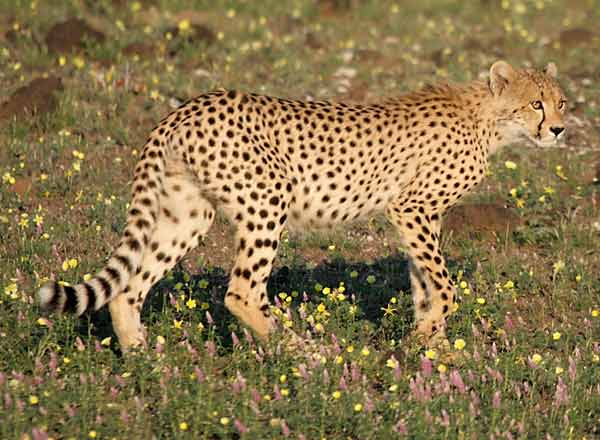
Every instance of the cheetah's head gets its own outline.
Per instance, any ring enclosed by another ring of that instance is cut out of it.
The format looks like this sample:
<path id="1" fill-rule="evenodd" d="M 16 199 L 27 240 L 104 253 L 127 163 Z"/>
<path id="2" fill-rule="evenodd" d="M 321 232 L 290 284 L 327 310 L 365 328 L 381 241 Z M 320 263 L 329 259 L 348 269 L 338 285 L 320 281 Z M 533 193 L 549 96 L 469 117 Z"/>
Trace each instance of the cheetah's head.
<path id="1" fill-rule="evenodd" d="M 498 61 L 490 68 L 490 79 L 489 86 L 495 102 L 501 134 L 508 143 L 524 137 L 541 147 L 554 146 L 564 138 L 565 130 L 563 118 L 566 107 L 566 98 L 556 80 L 557 69 L 554 63 L 549 63 L 543 71 L 528 69 L 515 69 L 503 61 Z"/>

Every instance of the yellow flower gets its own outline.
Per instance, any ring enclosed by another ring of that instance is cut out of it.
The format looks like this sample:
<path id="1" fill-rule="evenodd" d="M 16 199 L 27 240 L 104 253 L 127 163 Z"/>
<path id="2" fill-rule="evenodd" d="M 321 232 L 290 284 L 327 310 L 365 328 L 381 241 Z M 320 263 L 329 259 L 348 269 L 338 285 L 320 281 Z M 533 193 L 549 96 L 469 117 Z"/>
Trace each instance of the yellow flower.
<path id="1" fill-rule="evenodd" d="M 346 350 L 347 350 L 348 353 L 352 353 L 354 351 L 354 347 L 351 345 L 349 346 L 348 346 Z"/>
<path id="2" fill-rule="evenodd" d="M 178 27 L 180 31 L 184 32 L 189 30 L 191 25 L 190 20 L 186 19 L 182 19 L 178 24 Z"/>
<path id="3" fill-rule="evenodd" d="M 435 350 L 431 349 L 425 351 L 425 355 L 428 359 L 433 360 L 435 360 L 437 357 L 437 353 Z"/>
<path id="4" fill-rule="evenodd" d="M 230 423 L 230 419 L 227 417 L 221 417 L 220 419 L 220 423 L 225 426 L 226 426 Z"/>
<path id="5" fill-rule="evenodd" d="M 479 297 L 476 299 L 477 303 L 478 303 L 482 305 L 486 303 L 486 302 L 485 298 Z"/>
<path id="6" fill-rule="evenodd" d="M 395 312 L 396 314 L 397 309 L 391 306 L 391 304 L 388 304 L 387 307 L 383 308 L 380 309 L 383 311 L 384 311 L 384 316 L 394 316 Z"/>
<path id="7" fill-rule="evenodd" d="M 179 425 L 179 429 L 182 431 L 184 431 L 188 430 L 189 427 L 187 423 L 185 422 L 181 422 Z"/>
<path id="8" fill-rule="evenodd" d="M 540 354 L 536 353 L 532 355 L 531 359 L 534 364 L 539 365 L 542 361 L 542 357 Z"/>
<path id="9" fill-rule="evenodd" d="M 600 311 L 597 309 L 593 309 L 591 312 L 591 316 L 593 317 L 597 317 L 600 316 Z"/>
<path id="10" fill-rule="evenodd" d="M 173 320 L 173 327 L 177 329 L 181 329 L 182 328 L 183 320 Z"/>
<path id="11" fill-rule="evenodd" d="M 15 294 L 17 291 L 17 284 L 13 282 L 5 287 L 4 289 L 4 293 L 9 296 Z"/>
<path id="12" fill-rule="evenodd" d="M 186 305 L 189 309 L 193 309 L 196 308 L 196 300 L 190 298 L 190 299 L 187 300 Z"/>
<path id="13" fill-rule="evenodd" d="M 163 336 L 159 335 L 156 338 L 156 340 L 157 344 L 164 345 L 166 342 L 165 338 Z"/>
<path id="14" fill-rule="evenodd" d="M 465 348 L 466 344 L 466 342 L 462 339 L 458 338 L 460 339 L 456 339 L 454 343 L 454 347 L 458 350 L 462 350 Z"/>
<path id="15" fill-rule="evenodd" d="M 565 266 L 565 264 L 563 260 L 560 260 L 553 264 L 553 269 L 555 274 L 563 270 Z"/>
<path id="16" fill-rule="evenodd" d="M 37 324 L 41 326 L 47 326 L 49 325 L 49 321 L 45 318 L 41 317 L 37 319 Z"/>
<path id="17" fill-rule="evenodd" d="M 513 281 L 510 280 L 506 282 L 503 287 L 506 289 L 512 289 L 514 288 L 514 284 Z"/>
<path id="18" fill-rule="evenodd" d="M 506 161 L 505 164 L 506 169 L 515 170 L 517 167 L 516 163 L 515 163 L 511 161 Z"/>
<path id="19" fill-rule="evenodd" d="M 91 438 L 96 438 L 97 436 L 97 432 L 95 430 L 91 430 L 90 432 L 89 430 L 88 437 Z"/>
<path id="20" fill-rule="evenodd" d="M 342 356 L 338 355 L 335 359 L 334 362 L 339 365 L 340 363 L 341 365 L 344 361 Z"/>
<path id="21" fill-rule="evenodd" d="M 516 188 L 512 188 L 509 193 L 510 193 L 510 195 L 514 198 L 518 197 L 517 196 L 517 190 Z"/>
<path id="22" fill-rule="evenodd" d="M 285 397 L 289 396 L 289 389 L 285 388 L 282 388 L 281 391 L 281 395 Z"/>
<path id="23" fill-rule="evenodd" d="M 367 347 L 363 347 L 361 351 L 361 355 L 365 357 L 369 356 L 370 352 L 368 348 Z"/>
<path id="24" fill-rule="evenodd" d="M 102 338 L 101 345 L 106 346 L 110 346 L 111 341 L 111 337 L 107 337 L 103 339 Z"/>
<path id="25" fill-rule="evenodd" d="M 557 331 L 555 331 L 552 336 L 553 340 L 557 341 L 560 340 L 561 336 L 561 333 Z"/>
<path id="26" fill-rule="evenodd" d="M 341 396 L 341 392 L 338 390 L 337 390 L 332 393 L 332 398 L 336 400 L 340 398 Z"/>
<path id="27" fill-rule="evenodd" d="M 447 367 L 443 364 L 439 364 L 438 369 L 437 367 L 438 372 L 443 373 L 445 373 L 447 371 Z"/>
<path id="28" fill-rule="evenodd" d="M 398 390 L 398 386 L 397 384 L 393 384 L 387 389 L 391 392 L 396 392 Z"/>
<path id="29" fill-rule="evenodd" d="M 355 404 L 353 408 L 355 412 L 361 412 L 363 408 L 363 405 L 359 403 Z"/>
<path id="30" fill-rule="evenodd" d="M 29 397 L 29 403 L 32 405 L 37 405 L 39 402 L 39 398 L 37 396 L 33 395 L 32 395 L 30 396 Z"/>
<path id="31" fill-rule="evenodd" d="M 74 258 L 70 259 L 63 262 L 62 267 L 63 271 L 67 271 L 67 270 L 76 268 L 78 265 L 78 260 Z"/>
<path id="32" fill-rule="evenodd" d="M 389 358 L 386 362 L 386 366 L 389 368 L 394 369 L 398 367 L 399 365 L 398 361 L 392 358 Z"/>
<path id="33" fill-rule="evenodd" d="M 558 366 L 555 369 L 555 373 L 558 375 L 562 374 L 564 371 L 564 369 L 562 367 Z"/>
<path id="34" fill-rule="evenodd" d="M 77 69 L 82 69 L 85 65 L 85 61 L 82 57 L 78 56 L 77 56 L 73 59 L 73 63 Z"/>
<path id="35" fill-rule="evenodd" d="M 65 356 L 64 358 L 63 356 L 63 362 L 64 364 L 68 364 L 72 361 L 71 360 L 70 358 Z"/>
<path id="36" fill-rule="evenodd" d="M 323 287 L 322 293 L 325 295 L 329 295 L 331 293 L 331 289 L 329 287 L 325 287 L 324 289 Z"/>
<path id="37" fill-rule="evenodd" d="M 131 5 L 130 7 L 132 12 L 137 12 L 140 10 L 141 10 L 142 5 L 141 4 L 139 1 L 134 1 Z"/>
<path id="38" fill-rule="evenodd" d="M 279 379 L 281 383 L 285 383 L 287 380 L 287 375 L 283 374 L 281 374 Z"/>
<path id="39" fill-rule="evenodd" d="M 67 60 L 65 56 L 60 56 L 58 60 L 58 62 L 60 66 L 64 66 L 66 64 Z"/>
<path id="40" fill-rule="evenodd" d="M 320 313 L 324 313 L 326 310 L 326 306 L 322 303 L 320 303 L 317 307 L 317 311 Z"/>

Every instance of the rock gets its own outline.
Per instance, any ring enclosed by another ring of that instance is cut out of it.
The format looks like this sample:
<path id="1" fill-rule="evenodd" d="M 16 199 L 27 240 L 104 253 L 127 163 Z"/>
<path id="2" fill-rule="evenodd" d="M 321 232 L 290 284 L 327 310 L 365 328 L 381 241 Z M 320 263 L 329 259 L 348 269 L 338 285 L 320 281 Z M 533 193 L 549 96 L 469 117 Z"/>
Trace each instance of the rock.
<path id="1" fill-rule="evenodd" d="M 49 51 L 57 53 L 64 53 L 83 48 L 86 40 L 101 42 L 105 41 L 105 35 L 101 32 L 94 29 L 87 24 L 84 20 L 71 18 L 64 22 L 56 24 L 48 31 L 45 41 Z"/>
<path id="2" fill-rule="evenodd" d="M 562 31 L 559 38 L 561 46 L 566 47 L 572 47 L 590 44 L 596 35 L 592 32 L 586 29 L 582 28 L 573 28 Z"/>
<path id="3" fill-rule="evenodd" d="M 33 80 L 26 86 L 20 88 L 10 97 L 8 101 L 4 102 L 0 108 L 0 120 L 9 120 L 45 114 L 54 111 L 57 106 L 57 99 L 54 92 L 64 90 L 60 78 L 52 76 L 47 78 L 38 78 Z"/>
<path id="4" fill-rule="evenodd" d="M 483 203 L 481 204 L 468 204 L 458 205 L 452 208 L 445 216 L 442 230 L 447 233 L 451 231 L 457 235 L 470 235 L 473 233 L 481 233 L 504 234 L 513 230 L 523 222 L 518 214 L 512 210 L 496 203 Z"/>

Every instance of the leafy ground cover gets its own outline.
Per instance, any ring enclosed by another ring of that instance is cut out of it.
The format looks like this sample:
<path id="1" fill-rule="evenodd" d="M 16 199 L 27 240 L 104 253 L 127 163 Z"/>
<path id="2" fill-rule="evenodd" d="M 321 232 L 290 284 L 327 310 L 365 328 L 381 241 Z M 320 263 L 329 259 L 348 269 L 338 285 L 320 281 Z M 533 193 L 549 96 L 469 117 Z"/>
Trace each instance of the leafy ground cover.
<path id="1" fill-rule="evenodd" d="M 336 0 L 311 1 L 105 0 L 0 1 L 0 94 L 0 438 L 273 438 L 318 439 L 349 438 L 600 439 L 600 149 L 598 141 L 600 122 L 600 8 L 595 0 L 516 0 L 459 2 L 425 0 L 420 2 Z M 410 340 L 412 306 L 405 258 L 391 227 L 381 218 L 324 234 L 288 232 L 268 288 L 282 323 L 313 340 L 317 356 L 287 351 L 278 339 L 259 344 L 223 308 L 223 298 L 233 251 L 231 227 L 221 216 L 203 245 L 159 283 L 143 314 L 149 333 L 148 349 L 124 357 L 118 349 L 106 310 L 84 318 L 43 316 L 34 303 L 34 289 L 51 276 L 73 283 L 100 267 L 121 234 L 129 194 L 128 183 L 145 137 L 159 119 L 187 98 L 221 86 L 289 97 L 365 101 L 397 95 L 436 80 L 464 81 L 481 76 L 499 57 L 522 67 L 556 62 L 569 103 L 567 147 L 541 150 L 522 144 L 507 148 L 494 158 L 487 180 L 446 217 L 443 243 L 461 298 L 449 325 L 451 359 Z"/>

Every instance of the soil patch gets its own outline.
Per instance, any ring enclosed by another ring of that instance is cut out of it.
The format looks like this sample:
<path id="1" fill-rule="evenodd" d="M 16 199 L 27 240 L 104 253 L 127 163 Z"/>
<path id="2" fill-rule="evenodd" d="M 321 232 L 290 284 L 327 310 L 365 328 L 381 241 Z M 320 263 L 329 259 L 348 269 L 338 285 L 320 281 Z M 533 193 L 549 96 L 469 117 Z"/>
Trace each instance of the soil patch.
<path id="1" fill-rule="evenodd" d="M 131 56 L 150 57 L 155 55 L 157 49 L 153 45 L 139 42 L 135 42 L 128 45 L 122 49 L 122 53 L 127 56 Z"/>
<path id="2" fill-rule="evenodd" d="M 35 115 L 42 115 L 53 111 L 57 108 L 58 101 L 55 95 L 56 92 L 63 90 L 61 79 L 57 77 L 52 76 L 47 78 L 39 78 L 35 79 L 25 86 L 18 89 L 0 108 L 0 121 L 5 120 L 11 120 L 14 118 L 29 117 Z"/>
<path id="3" fill-rule="evenodd" d="M 562 31 L 559 38 L 561 46 L 566 47 L 586 46 L 590 44 L 597 35 L 592 32 L 583 28 L 574 28 Z"/>
<path id="4" fill-rule="evenodd" d="M 499 204 L 491 203 L 485 203 L 481 204 L 469 204 L 459 205 L 451 209 L 445 217 L 443 230 L 447 233 L 451 231 L 454 235 L 491 234 L 504 234 L 513 230 L 517 227 L 522 224 L 522 219 L 514 211 Z"/>
<path id="5" fill-rule="evenodd" d="M 105 38 L 104 34 L 88 25 L 84 20 L 71 18 L 64 22 L 56 24 L 48 31 L 45 41 L 49 51 L 59 53 L 70 52 L 74 50 L 83 49 L 86 41 L 104 42 Z"/>

